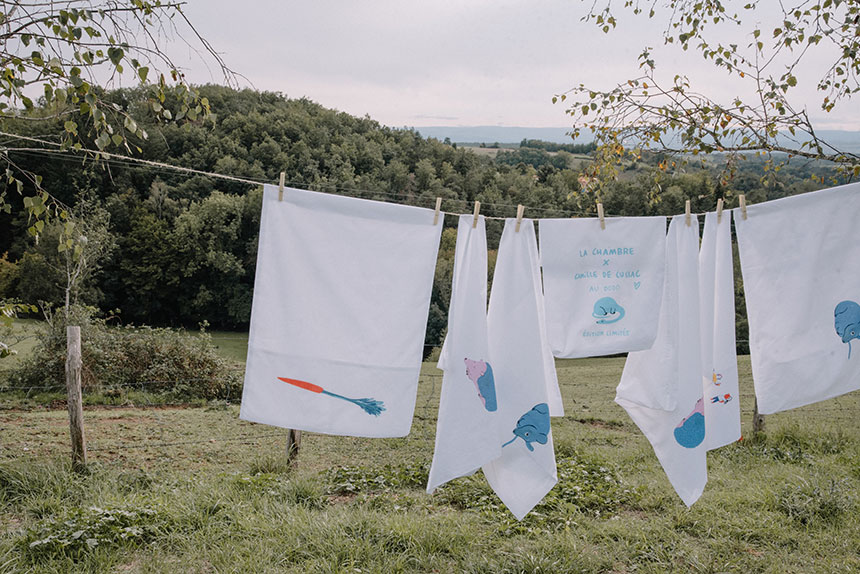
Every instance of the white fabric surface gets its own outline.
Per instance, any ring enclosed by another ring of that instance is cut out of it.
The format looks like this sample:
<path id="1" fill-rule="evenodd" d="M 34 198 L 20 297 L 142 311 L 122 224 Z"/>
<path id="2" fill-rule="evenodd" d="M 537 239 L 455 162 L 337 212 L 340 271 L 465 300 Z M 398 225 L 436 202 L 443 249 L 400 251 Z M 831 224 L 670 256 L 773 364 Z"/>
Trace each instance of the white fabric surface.
<path id="1" fill-rule="evenodd" d="M 759 413 L 770 414 L 825 400 L 860 388 L 860 237 L 856 229 L 860 216 L 860 184 L 855 183 L 746 207 L 748 216 L 745 221 L 739 209 L 734 210 L 749 324 L 752 369 Z"/>
<path id="2" fill-rule="evenodd" d="M 502 451 L 499 457 L 482 467 L 490 485 L 517 519 L 522 519 L 546 494 L 557 482 L 556 466 L 550 424 L 549 387 L 545 346 L 540 315 L 540 273 L 534 228 L 532 220 L 523 219 L 520 231 L 515 231 L 516 221 L 508 218 L 501 238 L 488 313 L 488 334 L 490 355 L 493 359 L 498 404 L 499 432 L 497 439 Z"/>
<path id="3" fill-rule="evenodd" d="M 716 213 L 706 213 L 704 230 L 699 257 L 699 270 L 702 372 L 704 388 L 704 404 L 707 446 L 710 451 L 741 439 L 741 427 L 736 347 L 733 262 L 731 238 L 731 211 L 725 211 L 718 224 Z"/>
<path id="4" fill-rule="evenodd" d="M 484 217 L 480 217 L 478 225 L 473 229 L 473 215 L 461 215 L 459 220 L 448 322 L 448 331 L 438 367 L 444 371 L 437 425 L 434 455 L 430 471 L 427 492 L 431 493 L 439 486 L 452 479 L 472 473 L 486 463 L 500 456 L 502 447 L 499 438 L 494 364 L 489 353 L 487 329 L 487 243 Z"/>
<path id="5" fill-rule="evenodd" d="M 615 398 L 649 440 L 671 484 L 687 506 L 691 506 L 702 494 L 707 480 L 705 429 L 699 329 L 698 253 L 699 242 L 697 217 L 692 216 L 692 226 L 685 225 L 685 215 L 672 217 L 666 241 L 666 286 L 660 319 L 660 331 L 652 349 L 629 354 Z M 669 407 L 655 407 L 651 398 L 658 398 Z"/>
<path id="6" fill-rule="evenodd" d="M 278 201 L 278 187 L 266 185 L 264 192 L 248 354 L 240 419 L 282 427 L 323 433 L 372 437 L 404 436 L 409 432 L 413 415 L 436 258 L 443 225 L 433 225 L 434 210 L 383 203 L 287 188 L 282 202 Z M 305 382 L 341 397 L 315 392 L 280 379 Z M 347 399 L 365 399 L 366 409 Z"/>
<path id="7" fill-rule="evenodd" d="M 547 331 L 552 351 L 555 356 L 569 358 L 606 355 L 650 348 L 655 338 L 663 287 L 666 217 L 637 217 L 633 218 L 609 218 L 605 220 L 606 228 L 601 230 L 599 219 L 548 219 L 540 221 L 540 251 L 546 301 Z"/>

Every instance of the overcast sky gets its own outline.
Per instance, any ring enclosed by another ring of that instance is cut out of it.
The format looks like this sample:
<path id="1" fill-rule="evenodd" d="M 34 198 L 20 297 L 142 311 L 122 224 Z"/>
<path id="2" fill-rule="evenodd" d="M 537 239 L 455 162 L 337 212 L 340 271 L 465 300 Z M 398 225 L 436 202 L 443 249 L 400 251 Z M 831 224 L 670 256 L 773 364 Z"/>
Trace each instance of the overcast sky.
<path id="1" fill-rule="evenodd" d="M 662 48 L 659 23 L 618 10 L 619 28 L 607 35 L 580 19 L 592 1 L 566 0 L 375 0 L 371 3 L 342 0 L 189 0 L 185 11 L 200 31 L 223 56 L 227 64 L 257 89 L 279 91 L 292 98 L 305 96 L 325 106 L 361 116 L 366 114 L 388 126 L 467 126 L 484 125 L 554 127 L 569 125 L 563 104 L 552 105 L 551 97 L 581 83 L 598 88 L 608 88 L 637 74 L 637 56 L 645 46 L 655 47 L 659 72 L 670 78 L 676 73 L 687 74 L 699 90 L 728 103 L 733 96 L 744 94 L 743 82 L 723 76 L 694 53 L 683 53 L 676 48 Z M 802 77 L 798 92 L 820 129 L 860 129 L 860 108 L 856 100 L 828 115 L 819 111 L 820 98 L 812 88 L 801 94 L 802 85 L 815 83 Z M 174 48 L 191 81 L 224 83 L 219 73 L 188 49 Z M 806 71 L 813 73 L 825 69 L 824 58 L 811 58 Z M 760 11 L 754 17 L 765 19 L 769 15 Z"/>

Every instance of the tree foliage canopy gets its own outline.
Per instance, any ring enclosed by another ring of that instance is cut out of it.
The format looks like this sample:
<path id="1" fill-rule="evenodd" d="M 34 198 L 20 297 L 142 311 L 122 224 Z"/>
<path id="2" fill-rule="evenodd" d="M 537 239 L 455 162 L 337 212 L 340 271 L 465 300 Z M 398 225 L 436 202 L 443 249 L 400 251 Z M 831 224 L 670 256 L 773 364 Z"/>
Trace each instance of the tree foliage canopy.
<path id="1" fill-rule="evenodd" d="M 181 124 L 162 124 L 151 110 L 137 114 L 140 125 L 153 136 L 141 143 L 141 158 L 250 180 L 277 182 L 281 170 L 292 185 L 301 188 L 432 208 L 437 197 L 443 197 L 443 211 L 469 213 L 475 200 L 482 202 L 482 215 L 512 218 L 519 203 L 527 206 L 526 218 L 594 216 L 595 195 L 580 186 L 580 179 L 590 160 L 564 151 L 550 152 L 544 144 L 527 141 L 513 166 L 501 149 L 495 158 L 421 136 L 413 130 L 390 129 L 368 118 L 359 118 L 325 108 L 306 99 L 289 99 L 279 94 L 204 85 L 197 90 L 212 103 L 210 116 Z M 107 310 L 119 309 L 124 323 L 195 326 L 203 319 L 220 328 L 245 328 L 248 323 L 255 268 L 261 197 L 257 186 L 135 164 L 113 155 L 97 164 L 83 163 L 71 152 L 60 153 L 48 148 L 8 152 L 26 170 L 42 170 L 45 187 L 56 190 L 59 200 L 77 209 L 85 196 L 106 212 L 107 241 L 116 246 L 101 260 L 101 272 L 88 274 L 78 285 L 79 301 Z M 736 195 L 743 192 L 755 203 L 817 188 L 802 164 L 786 166 L 766 188 L 759 180 L 763 162 L 750 161 L 738 167 L 736 177 L 725 185 L 718 180 L 716 159 L 703 169 L 695 165 L 666 179 L 660 204 L 649 203 L 650 167 L 669 160 L 664 156 L 648 153 L 621 166 L 617 179 L 605 185 L 601 195 L 607 214 L 632 216 L 682 213 L 687 198 L 696 212 L 711 210 L 721 197 L 731 206 Z M 63 304 L 62 276 L 47 269 L 65 269 L 64 253 L 58 253 L 51 237 L 56 228 L 49 224 L 39 242 L 27 233 L 29 222 L 20 207 L 11 214 L 0 214 L 0 254 L 9 252 L 0 262 L 0 297 L 15 297 L 32 302 L 41 299 Z M 440 345 L 446 327 L 456 230 L 445 229 L 437 267 L 426 344 Z M 147 101 L 146 89 L 137 88 L 104 94 L 134 110 Z M 488 238 L 492 250 L 501 235 L 502 221 L 488 219 Z M 23 122 L 20 134 L 39 134 L 40 127 Z M 554 165 L 543 163 L 546 157 L 567 162 Z M 537 151 L 536 166 L 526 161 Z"/>

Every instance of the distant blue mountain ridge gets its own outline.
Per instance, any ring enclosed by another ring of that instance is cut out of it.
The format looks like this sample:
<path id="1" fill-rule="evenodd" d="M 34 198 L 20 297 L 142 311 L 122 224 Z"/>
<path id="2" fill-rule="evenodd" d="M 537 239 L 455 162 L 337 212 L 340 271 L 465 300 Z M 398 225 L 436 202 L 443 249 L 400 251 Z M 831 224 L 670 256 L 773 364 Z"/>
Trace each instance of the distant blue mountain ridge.
<path id="1" fill-rule="evenodd" d="M 584 134 L 574 142 L 569 134 L 571 128 L 559 127 L 519 127 L 497 126 L 426 126 L 413 128 L 423 136 L 435 138 L 443 141 L 448 138 L 455 143 L 482 143 L 489 144 L 498 143 L 503 144 L 518 143 L 525 139 L 534 139 L 557 143 L 587 143 L 591 141 L 590 134 Z M 860 131 L 822 130 L 817 132 L 820 139 L 833 145 L 841 151 L 860 154 Z"/>

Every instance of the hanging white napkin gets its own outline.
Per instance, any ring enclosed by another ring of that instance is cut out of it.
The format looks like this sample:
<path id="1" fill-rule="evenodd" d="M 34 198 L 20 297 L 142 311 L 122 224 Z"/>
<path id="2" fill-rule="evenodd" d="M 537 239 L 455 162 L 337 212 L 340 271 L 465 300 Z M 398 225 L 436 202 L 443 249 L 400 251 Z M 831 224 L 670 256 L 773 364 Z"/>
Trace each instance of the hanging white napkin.
<path id="1" fill-rule="evenodd" d="M 706 213 L 704 230 L 699 257 L 699 272 L 701 339 L 706 439 L 709 451 L 737 441 L 741 438 L 741 427 L 735 330 L 734 280 L 731 235 L 731 212 L 725 211 L 719 221 L 716 213 Z"/>
<path id="2" fill-rule="evenodd" d="M 551 430 L 546 353 L 540 316 L 540 273 L 534 228 L 532 220 L 522 219 L 520 232 L 515 231 L 516 221 L 508 218 L 501 238 L 488 313 L 489 348 L 495 374 L 500 434 L 496 436 L 502 452 L 499 457 L 483 466 L 484 473 L 493 489 L 517 519 L 522 519 L 546 494 L 557 482 L 556 467 Z"/>
<path id="3" fill-rule="evenodd" d="M 745 220 L 738 209 L 734 210 L 749 324 L 752 369 L 759 413 L 770 414 L 825 400 L 860 388 L 860 264 L 860 237 L 856 229 L 860 216 L 860 183 L 847 185 L 749 206 Z"/>
<path id="4" fill-rule="evenodd" d="M 697 217 L 693 216 L 691 226 L 685 225 L 685 215 L 672 218 L 666 240 L 666 289 L 660 317 L 660 331 L 652 349 L 629 354 L 615 400 L 628 414 L 649 440 L 672 485 L 687 506 L 691 506 L 701 495 L 707 481 L 704 405 L 702 390 L 699 327 L 698 254 L 699 242 Z M 651 406 L 651 401 L 642 401 L 653 395 L 671 406 L 664 408 Z"/>
<path id="5" fill-rule="evenodd" d="M 543 272 L 549 342 L 554 356 L 569 358 L 607 355 L 649 348 L 655 340 L 663 287 L 666 217 L 606 218 L 605 229 L 601 229 L 599 219 L 547 219 L 540 222 L 541 261 Z"/>
<path id="6" fill-rule="evenodd" d="M 442 224 L 433 225 L 434 210 L 383 203 L 288 188 L 279 202 L 277 186 L 265 186 L 264 192 L 248 354 L 240 418 L 276 426 L 332 434 L 374 437 L 404 436 L 409 432 L 413 414 L 435 266 Z"/>
<path id="7" fill-rule="evenodd" d="M 672 411 L 678 406 L 677 399 L 680 372 L 699 367 L 699 363 L 689 364 L 695 359 L 690 355 L 684 356 L 676 344 L 680 340 L 690 343 L 692 336 L 697 342 L 699 334 L 689 321 L 691 308 L 682 306 L 679 289 L 680 281 L 679 273 L 696 274 L 696 269 L 679 270 L 678 237 L 673 237 L 670 226 L 670 235 L 664 235 L 660 242 L 664 253 L 665 280 L 662 284 L 661 303 L 654 307 L 661 310 L 655 322 L 657 335 L 650 352 L 629 352 L 616 395 L 644 407 Z M 686 339 L 681 338 L 682 325 L 686 326 Z M 674 230 L 675 235 L 684 235 L 676 224 Z M 687 287 L 691 277 L 685 277 Z M 695 361 L 699 360 L 698 352 Z"/>
<path id="8" fill-rule="evenodd" d="M 472 473 L 501 454 L 501 444 L 498 439 L 498 411 L 494 365 L 489 353 L 487 329 L 487 243 L 484 217 L 480 217 L 477 226 L 473 227 L 473 215 L 461 215 L 459 221 L 448 322 L 448 329 L 443 353 L 437 366 L 444 371 L 437 426 L 434 456 L 430 471 L 427 492 L 431 493 L 439 486 L 452 479 Z"/>

